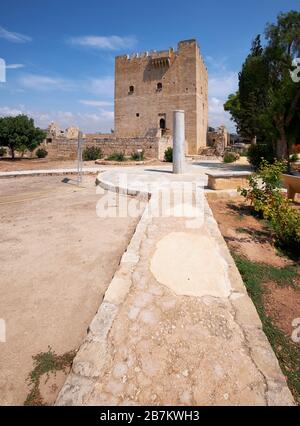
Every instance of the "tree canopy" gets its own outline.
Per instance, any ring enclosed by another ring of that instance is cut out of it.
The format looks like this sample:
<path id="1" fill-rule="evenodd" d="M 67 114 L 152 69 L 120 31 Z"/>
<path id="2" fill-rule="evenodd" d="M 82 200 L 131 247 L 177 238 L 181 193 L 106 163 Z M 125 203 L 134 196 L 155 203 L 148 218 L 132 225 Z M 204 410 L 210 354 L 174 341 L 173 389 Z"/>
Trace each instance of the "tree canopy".
<path id="1" fill-rule="evenodd" d="M 33 119 L 29 118 L 25 115 L 20 115 L 13 117 L 4 117 L 0 118 L 0 145 L 9 147 L 13 160 L 15 157 L 15 151 L 21 151 L 28 150 L 32 152 L 46 137 L 46 133 L 38 127 L 35 127 Z"/>
<path id="2" fill-rule="evenodd" d="M 252 139 L 257 138 L 259 142 L 268 143 L 273 146 L 278 158 L 288 158 L 291 144 L 300 142 L 300 82 L 294 81 L 291 77 L 291 71 L 295 69 L 292 62 L 300 56 L 300 13 L 295 11 L 279 14 L 276 24 L 267 24 L 265 32 L 265 47 L 261 43 L 261 37 L 258 35 L 253 42 L 251 50 L 245 61 L 239 74 L 239 89 L 235 94 L 231 94 L 224 105 L 224 109 L 230 112 L 239 132 L 244 136 Z"/>

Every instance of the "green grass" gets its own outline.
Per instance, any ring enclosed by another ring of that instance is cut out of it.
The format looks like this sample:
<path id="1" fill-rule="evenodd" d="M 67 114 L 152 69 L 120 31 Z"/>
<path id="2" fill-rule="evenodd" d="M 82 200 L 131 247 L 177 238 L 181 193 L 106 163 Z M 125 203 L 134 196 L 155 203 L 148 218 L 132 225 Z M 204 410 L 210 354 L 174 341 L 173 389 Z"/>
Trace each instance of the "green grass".
<path id="1" fill-rule="evenodd" d="M 57 355 L 49 345 L 47 352 L 43 352 L 36 355 L 32 357 L 34 362 L 34 369 L 30 373 L 27 380 L 32 388 L 29 393 L 23 405 L 44 405 L 40 392 L 39 388 L 41 377 L 46 374 L 46 382 L 49 377 L 49 374 L 60 370 L 64 371 L 71 366 L 75 353 L 73 350 L 62 355 Z"/>
<path id="2" fill-rule="evenodd" d="M 272 281 L 276 283 L 280 286 L 290 286 L 299 291 L 300 289 L 298 284 L 300 277 L 295 268 L 290 266 L 279 268 L 260 263 L 252 262 L 241 256 L 233 254 L 237 266 L 243 279 L 250 297 L 255 305 L 263 325 L 263 329 L 279 361 L 282 370 L 287 378 L 289 386 L 294 396 L 300 405 L 300 349 L 299 345 L 295 343 L 278 328 L 274 324 L 272 319 L 266 315 L 263 302 L 263 296 L 264 292 L 263 283 Z"/>

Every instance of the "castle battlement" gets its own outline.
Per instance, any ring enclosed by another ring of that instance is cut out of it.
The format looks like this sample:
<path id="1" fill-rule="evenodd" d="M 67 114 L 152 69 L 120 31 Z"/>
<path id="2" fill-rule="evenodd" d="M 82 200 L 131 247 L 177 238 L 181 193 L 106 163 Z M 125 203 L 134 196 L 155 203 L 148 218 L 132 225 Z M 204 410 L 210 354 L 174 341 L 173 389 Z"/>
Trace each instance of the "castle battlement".
<path id="1" fill-rule="evenodd" d="M 139 59 L 150 58 L 150 59 L 154 58 L 166 57 L 170 57 L 179 53 L 180 50 L 186 46 L 196 45 L 200 53 L 199 45 L 195 39 L 192 39 L 188 40 L 180 41 L 177 46 L 177 50 L 176 50 L 172 47 L 166 50 L 159 50 L 161 51 L 153 50 L 149 51 L 137 52 L 130 54 L 116 56 L 116 60 L 130 61 Z"/>

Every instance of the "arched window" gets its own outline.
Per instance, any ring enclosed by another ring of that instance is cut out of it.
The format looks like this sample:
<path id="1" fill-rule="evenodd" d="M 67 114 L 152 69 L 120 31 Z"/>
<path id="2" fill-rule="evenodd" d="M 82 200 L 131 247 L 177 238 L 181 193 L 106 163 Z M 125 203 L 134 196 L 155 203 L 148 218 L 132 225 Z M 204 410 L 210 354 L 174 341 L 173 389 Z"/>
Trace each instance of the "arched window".
<path id="1" fill-rule="evenodd" d="M 161 91 L 162 89 L 162 83 L 160 82 L 158 83 L 157 84 L 157 91 Z"/>
<path id="2" fill-rule="evenodd" d="M 130 94 L 134 93 L 134 86 L 131 85 L 129 88 L 129 92 Z"/>
<path id="3" fill-rule="evenodd" d="M 162 130 L 166 129 L 166 120 L 163 118 L 161 118 L 160 121 L 160 129 L 164 129 Z"/>

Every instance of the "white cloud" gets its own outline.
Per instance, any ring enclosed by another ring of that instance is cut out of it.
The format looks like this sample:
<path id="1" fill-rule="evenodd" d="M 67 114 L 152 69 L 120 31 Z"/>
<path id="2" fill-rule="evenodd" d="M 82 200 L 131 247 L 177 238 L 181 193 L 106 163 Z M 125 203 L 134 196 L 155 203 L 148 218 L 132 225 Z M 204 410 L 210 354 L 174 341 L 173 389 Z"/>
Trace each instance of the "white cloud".
<path id="1" fill-rule="evenodd" d="M 74 124 L 80 127 L 81 130 L 86 133 L 91 132 L 110 132 L 114 125 L 114 114 L 112 111 L 104 110 L 99 112 L 85 113 L 76 113 L 69 111 L 50 111 L 46 112 L 40 111 L 32 111 L 27 109 L 22 105 L 15 108 L 5 106 L 0 108 L 0 116 L 13 116 L 21 114 L 25 114 L 33 118 L 36 125 L 42 128 L 47 128 L 51 121 L 57 122 L 61 128 L 66 128 Z"/>
<path id="2" fill-rule="evenodd" d="M 231 121 L 229 112 L 224 111 L 223 107 L 224 101 L 218 98 L 212 97 L 213 98 L 209 98 L 209 126 L 214 127 L 218 127 L 221 125 L 225 125 L 230 132 L 235 132 L 235 126 L 233 122 Z"/>
<path id="3" fill-rule="evenodd" d="M 237 89 L 238 81 L 238 77 L 237 73 L 228 71 L 220 74 L 212 74 L 209 78 L 209 95 L 215 97 L 227 98 L 229 94 L 234 93 Z"/>
<path id="4" fill-rule="evenodd" d="M 65 91 L 73 89 L 74 85 L 71 81 L 60 78 L 56 78 L 42 75 L 32 74 L 26 74 L 21 77 L 19 81 L 23 87 L 31 89 L 44 91 L 57 90 L 61 90 Z"/>
<path id="5" fill-rule="evenodd" d="M 114 94 L 114 78 L 110 76 L 105 77 L 97 78 L 92 78 L 88 79 L 85 86 L 86 86 L 86 90 L 93 94 L 105 96 L 112 98 L 113 98 Z"/>
<path id="6" fill-rule="evenodd" d="M 102 107 L 111 106 L 114 93 L 114 78 L 110 76 L 95 78 L 92 77 L 81 80 L 72 80 L 44 75 L 34 74 L 23 74 L 18 80 L 22 88 L 43 91 L 73 91 L 78 90 L 93 94 L 94 95 L 100 95 L 109 100 L 105 101 L 82 101 L 81 103 Z"/>
<path id="7" fill-rule="evenodd" d="M 84 105 L 89 106 L 100 107 L 100 108 L 113 106 L 114 104 L 113 102 L 107 101 L 89 100 L 79 100 L 79 104 L 80 103 Z"/>
<path id="8" fill-rule="evenodd" d="M 114 35 L 110 36 L 101 36 L 89 35 L 87 36 L 72 37 L 68 39 L 68 44 L 74 45 L 96 49 L 101 50 L 107 50 L 114 51 L 126 48 L 126 49 L 131 48 L 135 46 L 137 42 L 136 38 L 132 36 L 127 36 L 123 37 Z"/>
<path id="9" fill-rule="evenodd" d="M 21 107 L 17 108 L 13 108 L 5 106 L 1 107 L 0 108 L 0 116 L 4 117 L 7 116 L 14 116 L 25 113 Z"/>
<path id="10" fill-rule="evenodd" d="M 31 41 L 32 39 L 31 37 L 15 32 L 11 32 L 0 26 L 0 38 L 2 38 L 8 41 L 16 43 L 23 43 Z"/>
<path id="11" fill-rule="evenodd" d="M 23 64 L 8 64 L 10 65 L 6 65 L 6 69 L 18 69 L 23 68 L 26 66 Z"/>
<path id="12" fill-rule="evenodd" d="M 236 131 L 234 123 L 230 118 L 231 117 L 229 113 L 225 111 L 223 106 L 230 94 L 235 93 L 238 88 L 238 73 L 228 70 L 225 64 L 226 62 L 226 58 L 217 62 L 213 58 L 209 58 L 209 62 L 214 63 L 213 70 L 209 74 L 209 125 L 213 127 L 217 127 L 223 124 L 232 132 Z"/>
<path id="13" fill-rule="evenodd" d="M 89 113 L 75 113 L 67 111 L 59 111 L 57 112 L 50 112 L 46 114 L 40 113 L 35 113 L 31 114 L 35 119 L 37 124 L 43 128 L 47 127 L 51 121 L 57 122 L 61 128 L 66 128 L 72 124 L 78 125 L 83 132 L 110 132 L 114 125 L 114 113 L 111 111 L 104 111 Z"/>

